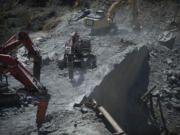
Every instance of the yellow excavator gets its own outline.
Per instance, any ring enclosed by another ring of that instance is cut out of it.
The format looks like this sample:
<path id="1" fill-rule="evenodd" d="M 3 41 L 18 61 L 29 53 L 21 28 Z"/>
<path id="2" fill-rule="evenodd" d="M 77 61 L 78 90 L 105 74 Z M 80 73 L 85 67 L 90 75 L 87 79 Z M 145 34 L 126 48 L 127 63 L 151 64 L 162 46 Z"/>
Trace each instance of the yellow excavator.
<path id="1" fill-rule="evenodd" d="M 132 11 L 133 21 L 134 26 L 139 27 L 138 25 L 139 25 L 138 21 L 137 20 L 137 8 L 136 1 L 138 0 L 121 0 L 117 2 L 114 2 L 109 8 L 106 14 L 103 10 L 99 10 L 94 14 L 90 14 L 84 18 L 84 22 L 85 26 L 90 27 L 92 31 L 90 32 L 94 31 L 98 31 L 105 28 L 109 28 L 109 27 L 113 26 L 114 22 L 113 21 L 115 14 L 116 10 L 117 12 L 118 7 L 119 7 L 127 3 L 131 4 Z"/>

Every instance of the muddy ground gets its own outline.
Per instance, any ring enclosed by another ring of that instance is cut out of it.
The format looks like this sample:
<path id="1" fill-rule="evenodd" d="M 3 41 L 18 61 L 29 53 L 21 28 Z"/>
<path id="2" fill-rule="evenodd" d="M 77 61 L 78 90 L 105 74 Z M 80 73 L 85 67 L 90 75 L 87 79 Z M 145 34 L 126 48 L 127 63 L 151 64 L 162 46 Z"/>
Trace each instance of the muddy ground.
<path id="1" fill-rule="evenodd" d="M 0 133 L 3 135 L 8 135 L 12 134 L 19 135 L 33 135 L 37 134 L 42 135 L 54 135 L 59 134 L 66 135 L 70 134 L 77 135 L 85 134 L 94 135 L 108 135 L 112 133 L 105 127 L 105 125 L 99 117 L 91 110 L 87 108 L 87 113 L 83 114 L 79 108 L 73 108 L 73 104 L 80 101 L 85 95 L 89 95 L 108 73 L 113 70 L 112 66 L 119 63 L 123 53 L 137 47 L 139 44 L 147 46 L 149 50 L 149 66 L 150 70 L 147 90 L 156 85 L 156 89 L 152 92 L 154 96 L 159 94 L 162 107 L 163 116 L 165 122 L 162 121 L 156 97 L 153 98 L 154 112 L 150 115 L 149 119 L 153 119 L 149 123 L 162 130 L 161 134 L 167 133 L 167 129 L 169 134 L 180 134 L 180 83 L 179 72 L 180 68 L 179 63 L 180 55 L 180 35 L 179 31 L 174 32 L 176 39 L 172 50 L 158 43 L 157 39 L 158 35 L 162 33 L 166 29 L 172 29 L 167 25 L 172 19 L 178 3 L 169 1 L 151 2 L 145 1 L 140 3 L 139 16 L 140 23 L 143 28 L 139 31 L 134 31 L 132 28 L 130 6 L 126 5 L 119 9 L 115 18 L 118 29 L 117 33 L 112 35 L 90 36 L 90 29 L 83 26 L 83 21 L 79 21 L 70 25 L 66 22 L 70 17 L 72 13 L 80 8 L 71 9 L 69 6 L 40 7 L 42 8 L 32 7 L 28 9 L 30 12 L 34 10 L 33 21 L 23 29 L 21 25 L 27 24 L 25 21 L 17 23 L 16 21 L 11 21 L 20 14 L 14 11 L 21 12 L 22 5 L 21 8 L 10 10 L 8 12 L 8 20 L 4 21 L 11 26 L 10 35 L 20 30 L 30 31 L 29 33 L 35 45 L 40 48 L 43 59 L 43 65 L 41 73 L 41 82 L 48 88 L 51 98 L 49 105 L 45 122 L 40 130 L 38 132 L 35 124 L 36 106 L 30 104 L 19 107 L 1 108 L 0 115 Z M 63 57 L 64 49 L 64 44 L 68 41 L 70 34 L 74 30 L 78 31 L 80 36 L 91 40 L 93 52 L 97 57 L 97 68 L 92 70 L 87 70 L 77 69 L 75 72 L 75 78 L 72 82 L 68 78 L 68 70 L 59 70 L 58 63 Z M 28 59 L 22 55 L 26 53 L 24 47 L 18 51 L 18 58 L 28 69 L 32 69 L 32 63 L 28 62 Z M 23 86 L 10 76 L 9 79 L 10 88 L 13 89 L 19 87 Z M 47 23 L 58 18 L 60 19 L 54 24 L 47 25 L 48 29 L 43 29 Z M 108 3 L 100 2 L 97 3 L 106 7 L 110 4 Z M 146 102 L 150 112 L 152 112 L 149 100 Z M 91 6 L 93 9 L 97 8 L 96 2 L 93 2 Z M 3 35 L 2 42 L 10 37 L 6 35 Z M 177 23 L 180 23 L 180 21 L 177 17 Z"/>

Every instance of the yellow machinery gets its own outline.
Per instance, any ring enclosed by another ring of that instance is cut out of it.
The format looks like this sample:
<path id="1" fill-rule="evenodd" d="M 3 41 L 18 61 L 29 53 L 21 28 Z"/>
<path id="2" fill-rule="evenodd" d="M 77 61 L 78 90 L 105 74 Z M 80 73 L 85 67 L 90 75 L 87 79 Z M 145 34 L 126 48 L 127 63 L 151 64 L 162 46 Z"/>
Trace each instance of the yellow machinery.
<path id="1" fill-rule="evenodd" d="M 104 11 L 100 10 L 96 11 L 96 13 L 94 14 L 90 14 L 84 18 L 84 22 L 85 26 L 92 28 L 92 30 L 98 30 L 103 28 L 107 28 L 111 26 L 112 26 L 114 17 L 115 15 L 116 9 L 121 6 L 127 3 L 129 3 L 133 6 L 131 7 L 133 12 L 132 15 L 133 13 L 133 22 L 136 27 L 137 25 L 137 11 L 136 0 L 122 0 L 118 2 L 115 2 L 111 5 L 106 14 L 105 15 Z"/>

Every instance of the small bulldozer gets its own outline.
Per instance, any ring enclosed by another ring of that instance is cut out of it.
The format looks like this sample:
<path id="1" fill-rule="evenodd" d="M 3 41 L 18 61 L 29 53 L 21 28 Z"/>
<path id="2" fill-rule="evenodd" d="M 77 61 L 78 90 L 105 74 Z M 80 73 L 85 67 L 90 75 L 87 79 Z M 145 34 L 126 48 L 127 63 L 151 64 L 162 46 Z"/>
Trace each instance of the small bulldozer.
<path id="1" fill-rule="evenodd" d="M 79 36 L 77 32 L 72 32 L 71 37 L 68 43 L 65 44 L 65 49 L 63 61 L 62 59 L 58 64 L 60 69 L 63 70 L 64 68 L 68 68 L 69 75 L 69 79 L 73 79 L 73 75 L 74 69 L 75 67 L 84 68 L 88 68 L 92 69 L 96 67 L 96 56 L 92 54 L 91 53 L 91 47 L 90 40 L 86 39 L 84 40 L 80 40 Z"/>

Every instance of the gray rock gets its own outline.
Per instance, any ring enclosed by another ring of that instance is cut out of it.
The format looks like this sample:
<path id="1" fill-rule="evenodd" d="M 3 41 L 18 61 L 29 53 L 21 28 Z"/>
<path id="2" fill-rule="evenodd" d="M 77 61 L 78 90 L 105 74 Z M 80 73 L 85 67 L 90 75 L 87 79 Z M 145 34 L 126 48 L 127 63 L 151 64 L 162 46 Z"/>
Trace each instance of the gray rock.
<path id="1" fill-rule="evenodd" d="M 169 31 L 167 31 L 163 32 L 163 33 L 159 35 L 158 40 L 160 44 L 165 46 L 170 49 L 172 49 L 175 42 L 175 38 L 176 38 L 174 34 L 173 33 Z"/>
<path id="2" fill-rule="evenodd" d="M 74 125 L 75 129 L 77 127 L 77 123 L 75 123 Z"/>
<path id="3" fill-rule="evenodd" d="M 82 113 L 84 114 L 88 112 L 88 109 L 86 107 L 82 107 L 81 110 Z"/>
<path id="4" fill-rule="evenodd" d="M 175 103 L 171 102 L 171 104 L 173 107 L 174 108 L 178 111 L 180 111 L 180 104 L 179 103 Z"/>
<path id="5" fill-rule="evenodd" d="M 168 58 L 166 60 L 167 64 L 170 64 L 168 65 L 172 64 L 173 60 L 172 62 L 172 59 Z"/>
<path id="6" fill-rule="evenodd" d="M 167 76 L 172 76 L 173 74 L 173 70 L 168 70 L 167 72 Z"/>
<path id="7" fill-rule="evenodd" d="M 175 83 L 176 81 L 176 77 L 174 75 L 170 77 L 169 80 L 170 83 Z"/>
<path id="8" fill-rule="evenodd" d="M 177 71 L 176 69 L 175 73 L 174 73 L 177 78 L 180 79 L 180 71 Z"/>
<path id="9" fill-rule="evenodd" d="M 179 91 L 180 93 L 180 87 L 177 87 L 172 90 L 176 91 Z"/>

